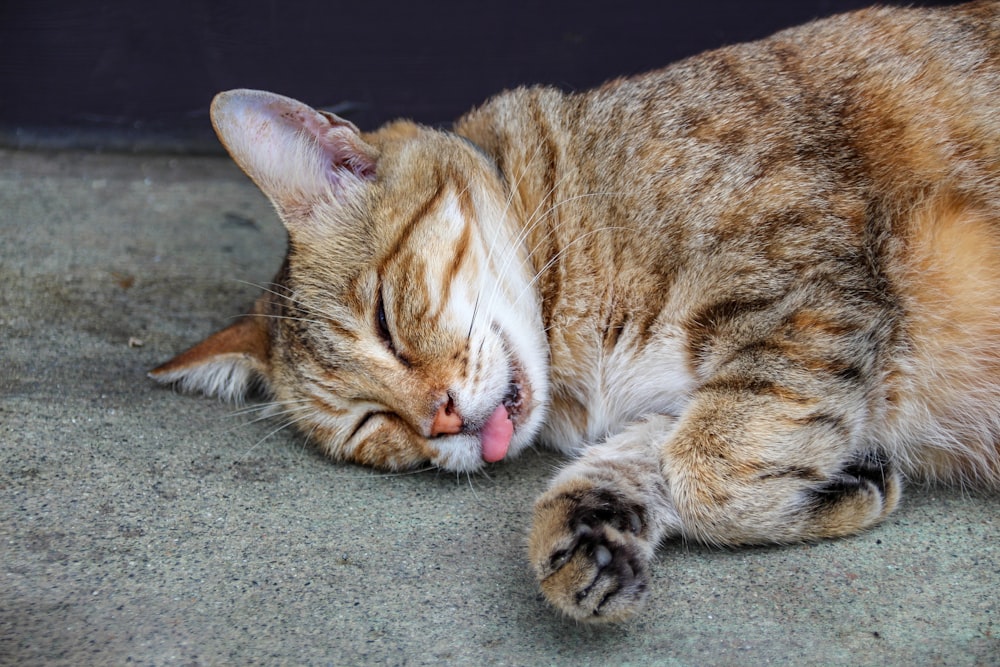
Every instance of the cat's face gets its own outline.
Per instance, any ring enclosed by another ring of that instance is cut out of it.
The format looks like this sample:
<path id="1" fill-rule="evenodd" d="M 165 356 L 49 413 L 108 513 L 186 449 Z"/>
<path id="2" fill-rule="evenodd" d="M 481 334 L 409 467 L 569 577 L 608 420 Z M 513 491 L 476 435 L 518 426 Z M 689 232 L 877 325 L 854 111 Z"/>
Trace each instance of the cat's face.
<path id="1" fill-rule="evenodd" d="M 238 398 L 255 378 L 274 396 L 280 418 L 293 423 L 331 456 L 391 470 L 429 463 L 451 470 L 468 471 L 517 453 L 529 443 L 540 428 L 547 399 L 545 343 L 525 252 L 507 212 L 503 182 L 490 161 L 460 137 L 399 123 L 365 136 L 342 120 L 281 97 L 247 90 L 221 95 L 213 106 L 213 122 L 234 158 L 273 201 L 290 235 L 285 266 L 248 316 L 152 372 L 155 378 L 209 393 Z"/>

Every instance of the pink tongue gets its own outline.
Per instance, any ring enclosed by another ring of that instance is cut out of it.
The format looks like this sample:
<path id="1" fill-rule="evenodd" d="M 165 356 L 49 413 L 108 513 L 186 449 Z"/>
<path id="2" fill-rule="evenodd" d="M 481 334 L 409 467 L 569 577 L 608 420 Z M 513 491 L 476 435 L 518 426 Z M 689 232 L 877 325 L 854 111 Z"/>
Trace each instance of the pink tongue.
<path id="1" fill-rule="evenodd" d="M 496 409 L 486 422 L 480 433 L 482 450 L 481 454 L 484 461 L 489 462 L 496 462 L 502 460 L 507 453 L 513 433 L 513 426 L 506 409 L 502 403 Z"/>

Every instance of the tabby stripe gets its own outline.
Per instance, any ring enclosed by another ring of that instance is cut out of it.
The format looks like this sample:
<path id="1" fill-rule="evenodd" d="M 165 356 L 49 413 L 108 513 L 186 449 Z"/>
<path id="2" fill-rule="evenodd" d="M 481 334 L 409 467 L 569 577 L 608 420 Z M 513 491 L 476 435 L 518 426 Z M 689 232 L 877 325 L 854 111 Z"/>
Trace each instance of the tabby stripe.
<path id="1" fill-rule="evenodd" d="M 535 224 L 538 216 L 548 216 L 554 219 L 548 224 L 537 225 L 537 233 L 544 233 L 558 228 L 558 209 L 553 204 L 556 198 L 557 175 L 559 171 L 557 163 L 557 147 L 553 138 L 553 133 L 536 95 L 531 100 L 531 112 L 533 121 L 538 130 L 540 149 L 543 145 L 545 150 L 538 153 L 545 161 L 542 173 L 542 185 L 543 191 L 538 193 L 540 198 L 537 210 L 525 211 L 532 217 L 525 222 L 529 225 Z M 537 284 L 541 295 L 543 324 L 547 329 L 551 324 L 552 316 L 562 284 L 561 260 L 558 255 L 560 250 L 557 234 L 547 236 L 545 256 L 535 259 L 535 268 L 536 272 L 545 267 L 545 276 L 540 278 Z M 538 248 L 532 248 L 530 256 L 534 256 Z M 527 201 L 534 201 L 533 197 L 523 198 Z"/>
<path id="2" fill-rule="evenodd" d="M 724 299 L 703 307 L 688 319 L 686 326 L 688 337 L 688 350 L 690 358 L 698 362 L 703 362 L 710 353 L 713 340 L 724 326 L 750 313 L 771 309 L 783 296 L 773 298 L 741 299 Z"/>
<path id="3" fill-rule="evenodd" d="M 468 183 L 464 187 L 458 188 L 458 204 L 464 220 L 468 221 L 475 219 L 476 213 L 474 204 L 470 190 L 472 185 Z M 456 188 L 459 186 L 456 183 Z"/>
<path id="4" fill-rule="evenodd" d="M 414 231 L 419 224 L 428 214 L 432 210 L 436 207 L 444 195 L 447 183 L 441 182 L 433 195 L 427 200 L 421 206 L 408 221 L 392 245 L 390 250 L 384 257 L 379 267 L 379 275 L 383 274 L 387 265 L 400 251 L 408 242 Z"/>
<path id="5" fill-rule="evenodd" d="M 544 195 L 546 206 L 555 196 L 556 175 L 558 171 L 556 161 L 557 149 L 551 128 L 536 96 L 532 101 L 531 109 L 532 113 L 532 118 L 539 130 L 540 139 L 544 144 L 545 148 L 544 155 L 546 162 L 544 169 L 545 183 L 545 191 Z"/>
<path id="6" fill-rule="evenodd" d="M 606 323 L 602 338 L 603 338 L 605 350 L 610 351 L 616 347 L 625 328 L 628 318 L 627 313 L 622 312 L 612 313 Z"/>
<path id="7" fill-rule="evenodd" d="M 771 468 L 757 475 L 756 479 L 761 480 L 776 479 L 786 477 L 794 478 L 812 481 L 820 481 L 824 479 L 823 475 L 817 469 L 809 467 L 788 466 Z"/>
<path id="8" fill-rule="evenodd" d="M 360 340 L 360 336 L 354 331 L 345 327 L 343 324 L 333 319 L 327 318 L 325 321 L 330 330 L 340 337 L 355 341 Z"/>
<path id="9" fill-rule="evenodd" d="M 374 417 L 384 413 L 377 411 L 372 411 L 367 413 L 363 416 L 352 430 L 348 437 L 344 441 L 344 443 L 350 443 L 361 429 Z"/>
<path id="10" fill-rule="evenodd" d="M 463 229 L 454 250 L 452 260 L 446 272 L 438 307 L 430 317 L 434 322 L 440 317 L 450 298 L 451 289 L 460 269 L 466 258 L 471 240 L 472 232 L 470 218 L 466 217 L 464 223 Z"/>
<path id="11" fill-rule="evenodd" d="M 745 109 L 744 112 L 764 114 L 773 109 L 775 105 L 771 97 L 761 85 L 756 82 L 754 72 L 747 72 L 745 60 L 731 53 L 721 52 L 714 55 L 713 63 L 716 75 L 713 79 L 717 82 L 724 82 L 731 90 L 735 91 L 746 105 L 755 107 L 755 109 Z"/>
<path id="12" fill-rule="evenodd" d="M 690 319 L 690 327 L 694 328 L 714 330 L 720 328 L 722 324 L 750 312 L 765 310 L 770 308 L 783 297 L 771 298 L 764 297 L 748 299 L 724 299 L 704 307 Z"/>
<path id="13" fill-rule="evenodd" d="M 712 379 L 701 386 L 700 391 L 713 391 L 722 393 L 751 394 L 760 396 L 767 395 L 772 396 L 780 400 L 805 405 L 815 404 L 816 399 L 801 394 L 786 386 L 778 384 L 772 381 L 759 378 L 729 377 Z"/>
<path id="14" fill-rule="evenodd" d="M 847 435 L 850 431 L 846 421 L 843 417 L 827 413 L 816 413 L 806 417 L 793 420 L 799 425 L 804 427 L 809 426 L 821 427 L 839 432 Z"/>

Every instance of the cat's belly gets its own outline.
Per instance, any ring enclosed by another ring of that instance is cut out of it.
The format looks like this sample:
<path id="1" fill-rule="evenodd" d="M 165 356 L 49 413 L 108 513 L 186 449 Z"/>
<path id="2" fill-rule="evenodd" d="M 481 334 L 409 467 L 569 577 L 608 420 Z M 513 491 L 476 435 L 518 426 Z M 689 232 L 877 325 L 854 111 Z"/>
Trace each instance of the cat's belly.
<path id="1" fill-rule="evenodd" d="M 546 444 L 563 452 L 574 452 L 587 445 L 599 442 L 621 431 L 629 424 L 651 414 L 679 415 L 687 404 L 695 381 L 688 369 L 685 350 L 680 332 L 663 332 L 657 339 L 640 348 L 624 336 L 612 350 L 606 350 L 596 345 L 582 354 L 574 355 L 573 364 L 554 364 L 551 375 L 550 401 L 547 419 L 539 438 Z"/>

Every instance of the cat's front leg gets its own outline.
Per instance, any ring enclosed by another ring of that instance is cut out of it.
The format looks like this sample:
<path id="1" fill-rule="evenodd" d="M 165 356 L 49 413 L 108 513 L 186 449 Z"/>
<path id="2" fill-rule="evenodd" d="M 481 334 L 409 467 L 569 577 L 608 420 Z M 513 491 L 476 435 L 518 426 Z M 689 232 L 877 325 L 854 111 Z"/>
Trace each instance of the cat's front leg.
<path id="1" fill-rule="evenodd" d="M 675 421 L 672 417 L 654 416 L 599 445 L 593 446 L 554 478 L 548 490 L 536 502 L 528 555 L 546 598 L 561 611 L 577 620 L 618 621 L 629 617 L 641 608 L 647 595 L 649 580 L 648 566 L 657 545 L 664 536 L 680 532 L 679 520 L 670 503 L 664 478 L 659 465 L 658 449 L 673 430 Z"/>
<path id="2" fill-rule="evenodd" d="M 746 364 L 718 374 L 699 388 L 679 420 L 654 415 L 590 450 L 559 474 L 537 502 L 528 552 L 546 598 L 556 607 L 577 620 L 614 621 L 626 618 L 642 606 L 648 586 L 648 566 L 658 541 L 670 534 L 718 545 L 785 543 L 854 534 L 879 522 L 898 504 L 902 479 L 887 455 L 864 436 L 864 393 L 856 389 L 853 374 L 838 382 L 819 373 L 776 372 L 780 359 L 768 364 L 771 379 L 748 379 Z"/>

